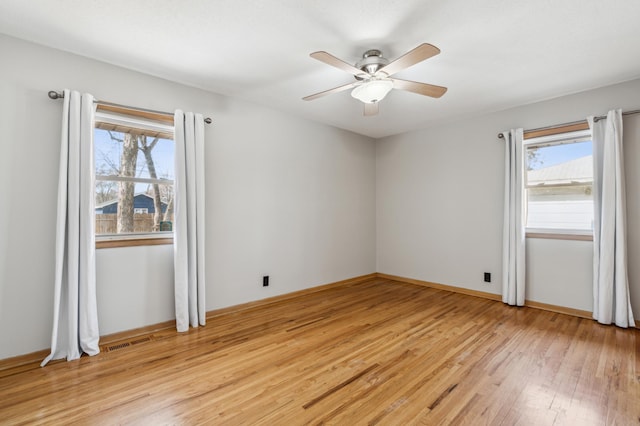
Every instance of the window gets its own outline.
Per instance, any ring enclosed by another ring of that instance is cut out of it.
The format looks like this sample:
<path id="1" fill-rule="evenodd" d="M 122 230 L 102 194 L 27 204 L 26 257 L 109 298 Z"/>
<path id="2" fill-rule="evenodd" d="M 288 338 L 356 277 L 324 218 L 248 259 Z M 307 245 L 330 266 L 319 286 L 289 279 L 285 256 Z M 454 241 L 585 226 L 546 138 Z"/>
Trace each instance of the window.
<path id="1" fill-rule="evenodd" d="M 526 174 L 525 178 L 526 216 L 527 233 L 588 235 L 592 234 L 594 213 L 592 189 L 593 181 L 593 168 L 591 134 L 589 130 L 585 129 L 530 138 L 525 135 Z"/>
<path id="2" fill-rule="evenodd" d="M 160 116 L 161 120 L 150 118 L 143 115 L 157 115 L 144 113 L 138 115 L 126 114 L 131 111 L 113 107 L 103 108 L 99 105 L 96 113 L 94 135 L 94 155 L 96 179 L 95 192 L 95 217 L 97 241 L 165 238 L 172 236 L 174 189 L 174 160 L 173 123 L 170 117 Z"/>

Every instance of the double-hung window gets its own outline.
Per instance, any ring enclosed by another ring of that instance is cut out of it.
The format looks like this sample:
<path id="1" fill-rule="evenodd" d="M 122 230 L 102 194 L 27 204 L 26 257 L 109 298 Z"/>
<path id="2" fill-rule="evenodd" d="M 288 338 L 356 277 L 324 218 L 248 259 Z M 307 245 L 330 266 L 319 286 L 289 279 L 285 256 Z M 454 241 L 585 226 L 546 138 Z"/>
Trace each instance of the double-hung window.
<path id="1" fill-rule="evenodd" d="M 574 131 L 556 132 L 542 136 L 528 138 L 525 133 L 524 149 L 526 164 L 525 180 L 526 212 L 526 225 L 528 234 L 538 234 L 574 236 L 582 236 L 587 237 L 592 235 L 594 214 L 592 189 L 593 181 L 593 165 L 591 135 L 588 129 Z"/>
<path id="2" fill-rule="evenodd" d="M 94 142 L 95 174 L 95 219 L 97 245 L 109 247 L 124 245 L 154 244 L 171 242 L 174 218 L 174 126 L 170 117 L 113 107 L 103 108 L 99 104 L 95 118 Z"/>

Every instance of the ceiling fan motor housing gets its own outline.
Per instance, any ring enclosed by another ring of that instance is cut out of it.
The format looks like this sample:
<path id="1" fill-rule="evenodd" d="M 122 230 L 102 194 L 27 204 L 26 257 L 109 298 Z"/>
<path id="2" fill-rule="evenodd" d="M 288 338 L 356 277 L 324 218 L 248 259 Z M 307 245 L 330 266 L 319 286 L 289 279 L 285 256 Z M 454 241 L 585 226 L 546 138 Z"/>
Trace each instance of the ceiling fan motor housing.
<path id="1" fill-rule="evenodd" d="M 370 75 L 374 75 L 377 71 L 385 66 L 389 63 L 389 60 L 383 57 L 381 51 L 376 49 L 372 49 L 367 51 L 363 54 L 363 59 L 356 63 L 355 67 L 362 70 Z M 364 78 L 357 76 L 354 77 L 358 80 L 364 80 Z"/>

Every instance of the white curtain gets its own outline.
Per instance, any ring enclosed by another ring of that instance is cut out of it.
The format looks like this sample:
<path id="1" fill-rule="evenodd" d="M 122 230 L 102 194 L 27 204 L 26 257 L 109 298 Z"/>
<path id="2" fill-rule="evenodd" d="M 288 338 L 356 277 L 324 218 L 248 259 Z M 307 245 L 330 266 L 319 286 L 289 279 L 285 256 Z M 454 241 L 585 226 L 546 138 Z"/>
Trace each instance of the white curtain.
<path id="1" fill-rule="evenodd" d="M 608 111 L 606 120 L 595 121 L 593 117 L 587 117 L 592 133 L 594 169 L 593 193 L 594 197 L 594 260 L 593 289 L 594 299 L 593 318 L 604 325 L 613 323 L 621 327 L 635 326 L 630 300 L 627 270 L 626 235 L 626 211 L 622 140 L 623 136 L 622 113 L 620 109 Z"/>
<path id="2" fill-rule="evenodd" d="M 525 302 L 525 230 L 524 226 L 525 208 L 525 201 L 523 195 L 524 175 L 523 128 L 502 132 L 505 140 L 505 181 L 504 204 L 503 245 L 503 274 L 502 297 L 503 302 L 512 305 L 523 306 Z"/>
<path id="3" fill-rule="evenodd" d="M 176 166 L 175 191 L 174 267 L 175 279 L 175 293 L 176 327 L 179 332 L 187 331 L 190 326 L 205 325 L 206 320 L 205 299 L 205 270 L 204 187 L 204 121 L 202 115 L 176 110 L 174 117 L 176 150 L 175 155 Z"/>
<path id="4" fill-rule="evenodd" d="M 99 353 L 99 336 L 97 312 L 95 268 L 94 180 L 93 142 L 94 100 L 92 96 L 74 91 L 64 90 L 64 96 L 58 193 L 54 290 L 54 309 L 51 352 L 40 365 L 43 366 L 53 359 L 65 358 L 71 360 L 79 358 L 83 352 L 93 356 Z"/>

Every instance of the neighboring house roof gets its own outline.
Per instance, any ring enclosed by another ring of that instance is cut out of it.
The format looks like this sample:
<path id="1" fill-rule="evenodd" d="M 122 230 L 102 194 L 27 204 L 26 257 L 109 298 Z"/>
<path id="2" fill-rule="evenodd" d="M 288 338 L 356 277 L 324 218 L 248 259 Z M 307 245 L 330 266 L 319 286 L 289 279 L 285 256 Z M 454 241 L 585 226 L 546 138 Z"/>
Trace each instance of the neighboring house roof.
<path id="1" fill-rule="evenodd" d="M 118 198 L 115 198 L 96 205 L 94 209 L 100 209 L 110 205 L 113 204 L 117 203 L 119 201 Z M 153 197 L 145 193 L 136 193 L 138 194 L 134 194 L 134 198 L 141 196 L 142 196 L 146 197 L 153 201 Z M 168 204 L 167 203 L 163 201 L 161 203 L 164 205 Z"/>
<path id="2" fill-rule="evenodd" d="M 527 171 L 528 186 L 545 185 L 564 185 L 572 183 L 588 183 L 593 181 L 593 164 L 592 155 L 584 157 L 540 169 Z"/>

